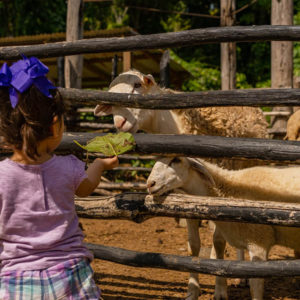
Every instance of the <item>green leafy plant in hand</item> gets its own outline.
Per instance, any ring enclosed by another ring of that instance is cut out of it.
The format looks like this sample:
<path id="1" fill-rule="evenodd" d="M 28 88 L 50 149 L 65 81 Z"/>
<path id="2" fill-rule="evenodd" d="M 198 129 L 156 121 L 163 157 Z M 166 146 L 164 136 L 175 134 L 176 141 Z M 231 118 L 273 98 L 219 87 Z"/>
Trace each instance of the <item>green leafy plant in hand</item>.
<path id="1" fill-rule="evenodd" d="M 95 138 L 87 142 L 86 146 L 81 145 L 80 143 L 75 140 L 74 141 L 77 145 L 89 152 L 100 152 L 107 156 L 116 156 L 118 155 L 134 149 L 136 144 L 134 138 L 131 133 L 125 132 L 119 132 L 121 133 L 114 134 L 110 133 L 104 136 L 95 137 Z"/>

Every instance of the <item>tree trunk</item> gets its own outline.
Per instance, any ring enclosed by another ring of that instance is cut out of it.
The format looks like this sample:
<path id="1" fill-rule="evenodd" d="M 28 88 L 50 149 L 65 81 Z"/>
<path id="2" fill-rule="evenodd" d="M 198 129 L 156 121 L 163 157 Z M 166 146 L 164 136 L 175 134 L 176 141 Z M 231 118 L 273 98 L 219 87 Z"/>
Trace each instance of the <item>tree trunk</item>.
<path id="1" fill-rule="evenodd" d="M 293 42 L 283 41 L 272 41 L 271 44 L 271 74 L 272 88 L 293 88 Z M 271 23 L 273 25 L 293 25 L 293 0 L 272 0 Z M 287 124 L 287 118 L 282 116 L 276 116 L 271 119 L 271 125 L 275 131 L 281 129 L 285 129 Z M 292 107 L 276 107 L 272 109 L 275 111 L 287 111 L 292 113 Z M 279 134 L 277 137 L 282 138 Z"/>
<path id="2" fill-rule="evenodd" d="M 236 43 L 221 43 L 221 80 L 222 90 L 228 90 L 235 89 L 236 85 Z M 233 13 L 235 10 L 236 5 L 235 4 L 235 0 L 221 0 L 221 26 L 234 26 L 235 16 Z"/>
<path id="3" fill-rule="evenodd" d="M 66 41 L 69 42 L 75 41 L 83 38 L 83 23 L 82 19 L 83 13 L 83 0 L 68 0 L 68 4 L 66 32 Z M 77 55 L 75 56 L 65 56 L 65 84 L 66 88 L 81 88 L 82 83 L 83 55 Z"/>

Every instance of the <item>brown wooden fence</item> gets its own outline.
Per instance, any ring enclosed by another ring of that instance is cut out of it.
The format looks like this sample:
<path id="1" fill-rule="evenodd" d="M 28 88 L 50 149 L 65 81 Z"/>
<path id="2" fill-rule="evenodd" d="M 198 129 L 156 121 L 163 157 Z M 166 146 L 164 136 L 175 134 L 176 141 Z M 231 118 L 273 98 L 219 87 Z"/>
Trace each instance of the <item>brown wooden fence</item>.
<path id="1" fill-rule="evenodd" d="M 180 32 L 119 38 L 96 39 L 28 46 L 4 47 L 0 48 L 0 60 L 19 59 L 21 54 L 43 57 L 52 57 L 97 52 L 111 52 L 161 48 L 190 46 L 210 43 L 262 41 L 300 41 L 300 26 L 250 26 L 248 27 L 231 27 L 199 29 Z M 144 194 L 123 194 L 105 201 L 93 198 L 75 200 L 79 216 L 96 218 L 111 217 L 132 218 L 134 211 L 138 212 L 133 219 L 138 222 L 152 216 L 162 215 L 257 223 L 262 224 L 273 224 L 299 227 L 300 219 L 300 211 L 299 204 L 283 205 L 258 201 L 252 202 L 243 201 L 244 206 L 236 206 L 236 202 L 224 199 L 218 208 L 224 214 L 213 214 L 214 209 L 210 205 L 210 201 L 202 202 L 202 212 L 200 203 L 195 213 L 195 203 L 191 206 L 193 210 L 176 211 L 170 206 L 163 209 L 147 202 Z M 194 93 L 183 93 L 179 95 L 162 95 L 148 96 L 121 94 L 71 89 L 61 89 L 62 96 L 71 102 L 74 107 L 93 106 L 98 102 L 117 104 L 122 106 L 158 109 L 237 105 L 258 106 L 288 105 L 293 106 L 300 106 L 300 89 L 262 89 L 200 92 Z M 297 162 L 300 158 L 300 144 L 296 142 L 269 140 L 199 136 L 171 135 L 167 136 L 136 134 L 136 152 L 140 154 L 160 154 L 211 157 L 232 157 L 255 158 L 285 162 Z M 179 257 L 163 255 L 158 253 L 143 253 L 96 245 L 89 245 L 96 257 L 120 263 L 141 267 L 153 267 L 196 272 L 233 277 L 300 276 L 300 260 L 259 262 L 239 262 L 220 260 L 196 260 L 188 257 Z M 80 133 L 66 133 L 58 150 L 82 154 L 82 150 L 73 143 L 73 138 L 84 144 L 96 133 Z M 184 209 L 187 202 L 183 195 L 176 195 L 182 199 L 176 204 Z M 249 217 L 257 214 L 260 216 L 254 219 Z M 5 149 L 2 149 L 1 155 L 6 155 Z M 168 204 L 166 197 L 161 203 Z M 223 199 L 214 199 L 213 204 Z M 108 216 L 108 212 L 116 214 Z"/>

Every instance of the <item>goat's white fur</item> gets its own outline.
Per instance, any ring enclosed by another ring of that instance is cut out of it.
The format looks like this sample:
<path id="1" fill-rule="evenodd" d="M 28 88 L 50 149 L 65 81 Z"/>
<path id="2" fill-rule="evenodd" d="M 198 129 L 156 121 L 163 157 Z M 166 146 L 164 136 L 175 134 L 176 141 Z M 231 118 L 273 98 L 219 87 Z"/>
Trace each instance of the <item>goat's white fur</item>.
<path id="1" fill-rule="evenodd" d="M 161 194 L 174 189 L 180 189 L 189 194 L 229 197 L 257 200 L 269 200 L 295 203 L 300 201 L 300 167 L 271 167 L 261 166 L 238 170 L 227 170 L 210 163 L 198 159 L 182 158 L 178 161 L 171 158 L 163 158 L 155 164 L 147 182 L 149 193 L 156 194 Z M 285 246 L 300 251 L 300 229 L 277 226 L 228 222 L 215 222 L 216 227 L 214 232 L 211 258 L 223 259 L 225 244 L 224 239 L 236 248 L 249 250 L 250 260 L 267 260 L 270 249 L 274 244 Z M 188 239 L 192 255 L 198 255 L 200 249 L 199 236 L 194 220 L 188 220 L 188 227 L 189 232 Z M 253 300 L 263 300 L 263 279 L 250 279 L 250 287 Z M 216 277 L 215 300 L 227 299 L 226 278 Z M 191 274 L 189 282 L 197 282 L 197 274 Z"/>

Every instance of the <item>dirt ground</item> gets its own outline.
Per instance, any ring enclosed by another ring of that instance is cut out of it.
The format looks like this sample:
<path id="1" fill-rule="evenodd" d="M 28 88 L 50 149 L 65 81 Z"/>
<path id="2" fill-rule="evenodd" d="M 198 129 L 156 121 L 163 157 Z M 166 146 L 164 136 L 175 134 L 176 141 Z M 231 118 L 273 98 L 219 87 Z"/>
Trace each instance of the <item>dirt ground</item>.
<path id="1" fill-rule="evenodd" d="M 130 221 L 116 220 L 105 220 L 83 219 L 80 220 L 84 228 L 84 232 L 86 236 L 86 242 L 118 247 L 130 250 L 180 255 L 187 255 L 187 239 L 186 228 L 181 228 L 177 226 L 175 220 L 171 218 L 152 218 L 141 224 L 137 224 Z M 102 291 L 102 295 L 105 300 L 165 299 L 174 300 L 184 299 L 186 294 L 187 288 L 188 273 L 161 269 L 139 268 L 122 265 L 101 260 L 95 259 L 92 265 L 95 272 L 95 279 Z M 300 289 L 293 278 L 273 278 L 265 280 L 265 300 L 276 299 L 300 299 Z M 249 287 L 236 286 L 237 279 L 228 279 L 228 291 L 229 299 L 238 300 L 250 300 L 250 294 Z M 209 258 L 212 235 L 207 221 L 204 221 L 200 230 L 201 242 L 202 248 L 200 257 Z M 199 278 L 201 291 L 200 300 L 213 299 L 214 287 L 214 277 L 200 274 Z M 275 246 L 270 253 L 270 259 L 286 259 L 293 258 L 293 251 L 285 248 Z M 235 250 L 229 246 L 226 247 L 226 259 L 235 259 Z"/>

